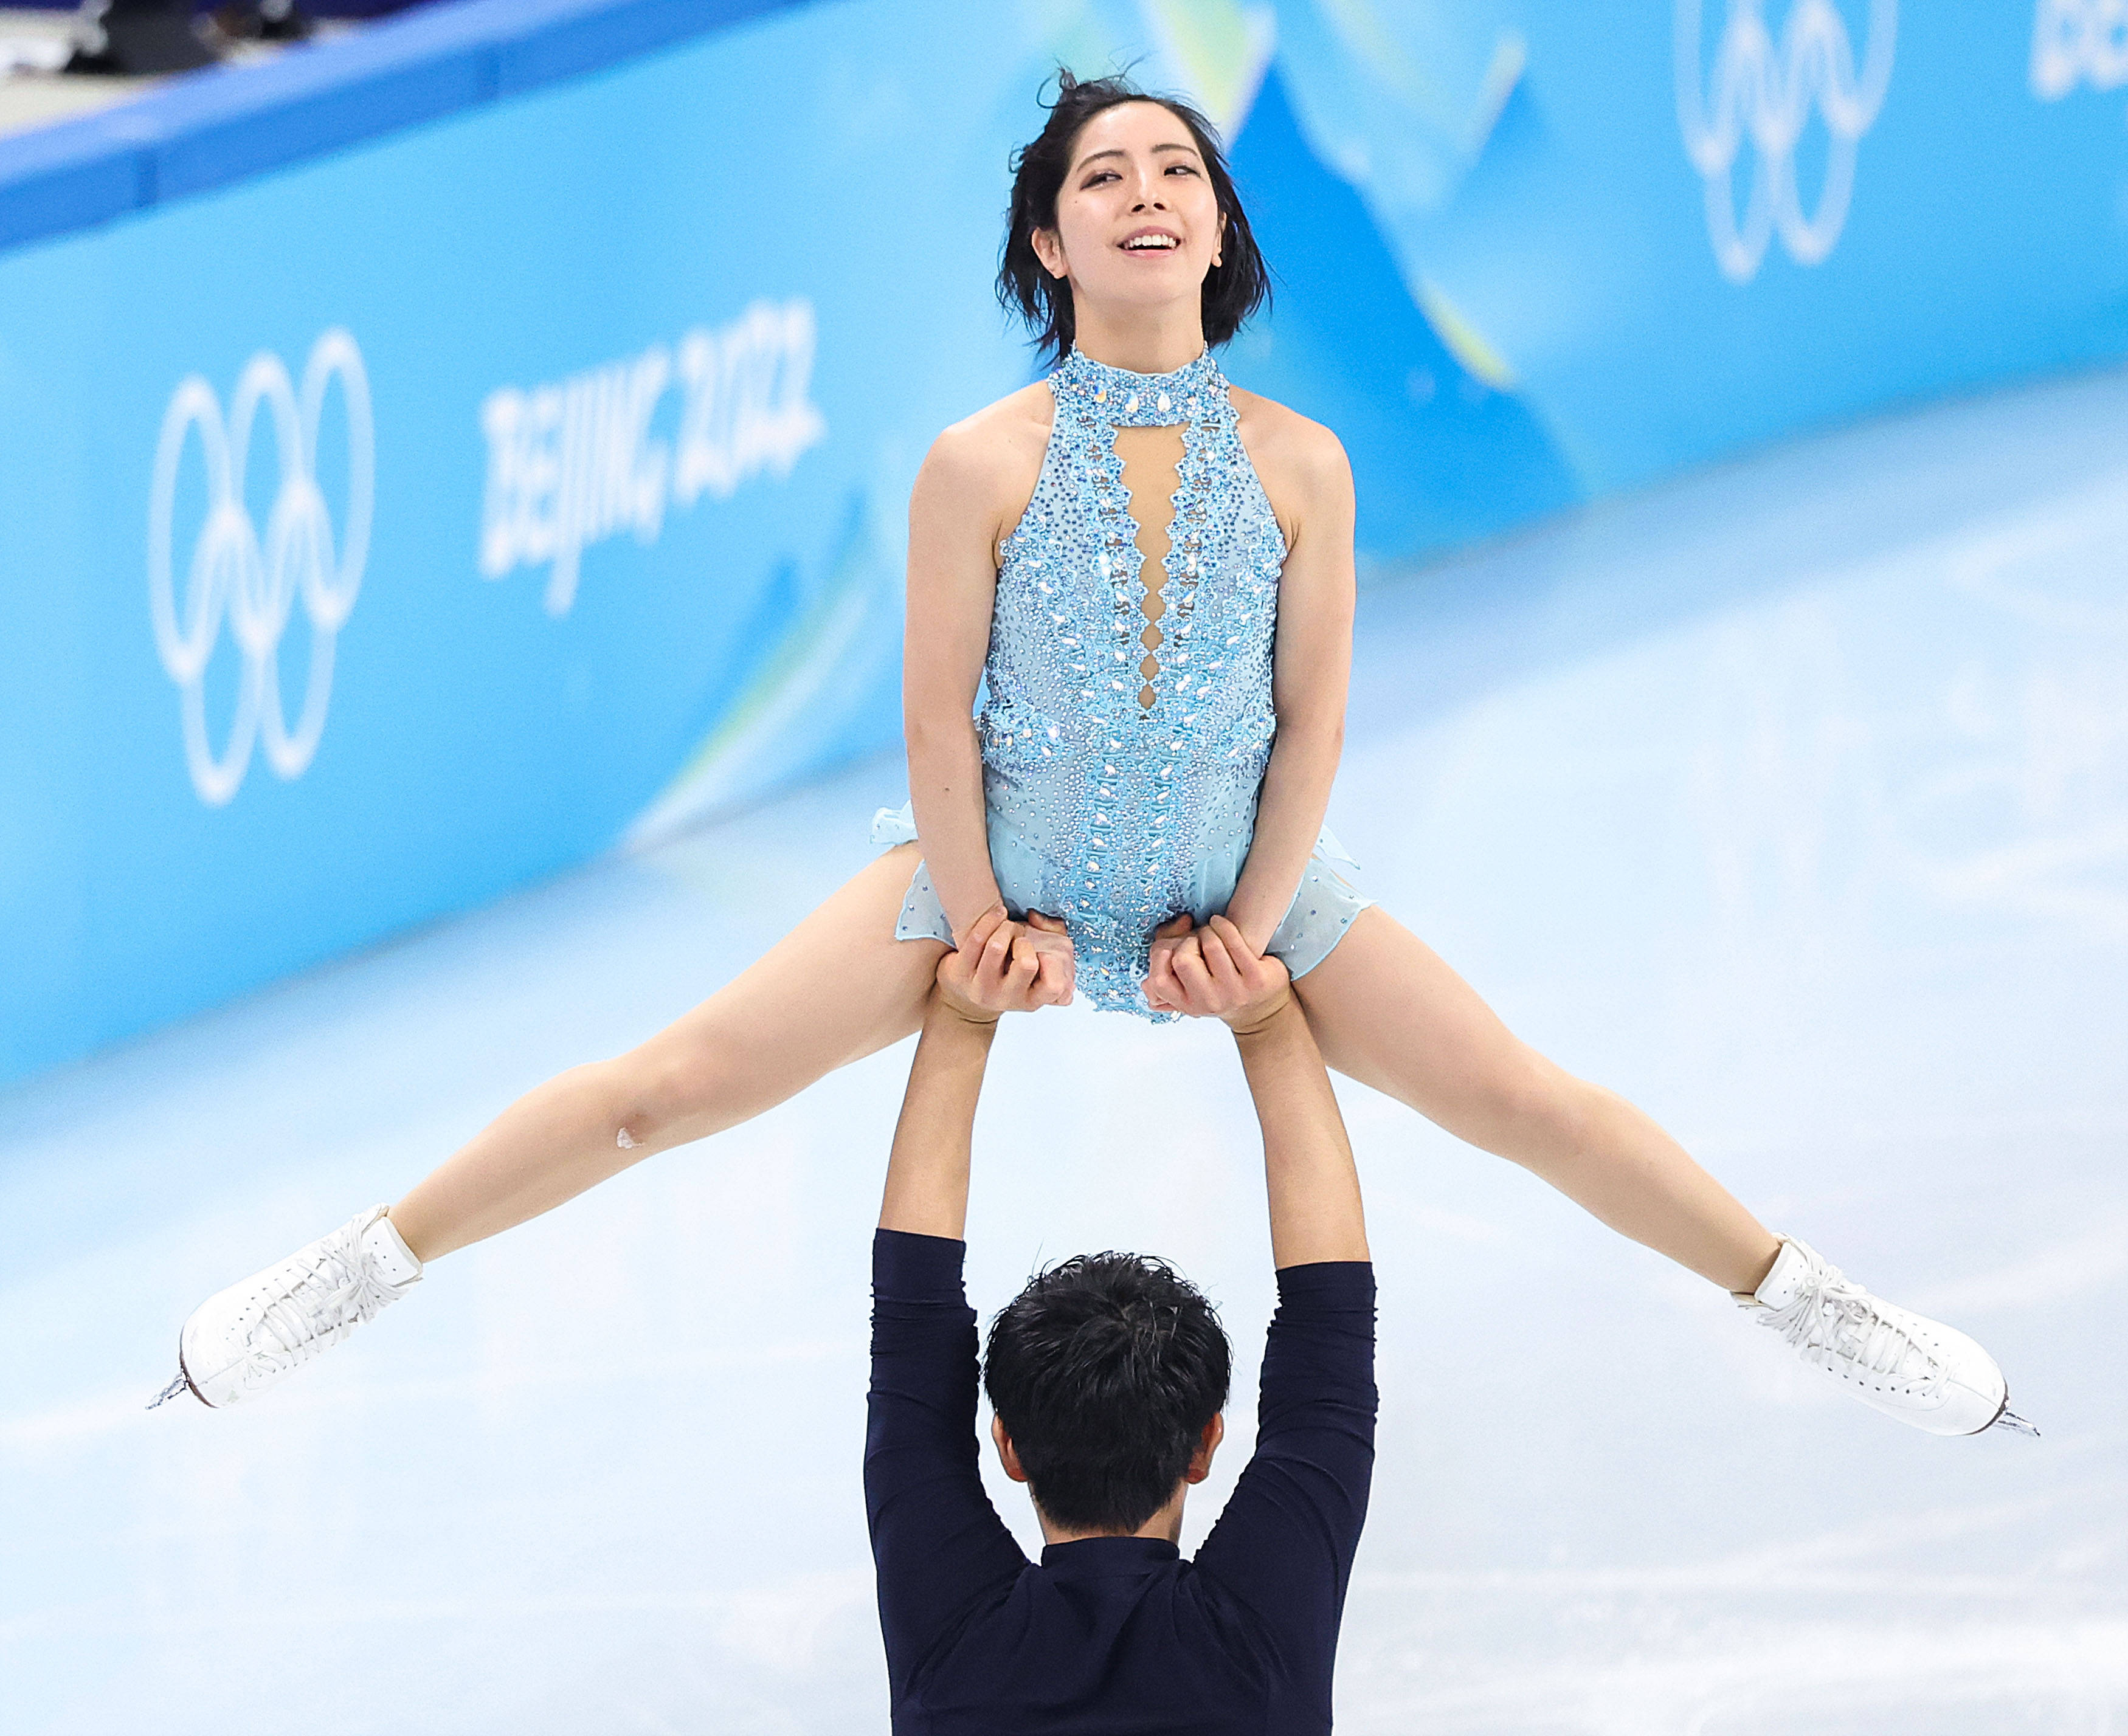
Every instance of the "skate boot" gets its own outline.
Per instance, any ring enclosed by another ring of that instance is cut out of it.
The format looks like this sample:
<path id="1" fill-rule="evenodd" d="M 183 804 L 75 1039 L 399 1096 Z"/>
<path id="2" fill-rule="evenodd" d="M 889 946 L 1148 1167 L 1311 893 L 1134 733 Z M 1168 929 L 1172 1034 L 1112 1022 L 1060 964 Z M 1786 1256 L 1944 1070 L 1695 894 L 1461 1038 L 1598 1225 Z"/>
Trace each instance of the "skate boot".
<path id="1" fill-rule="evenodd" d="M 154 1402 L 157 1405 L 187 1388 L 209 1406 L 223 1407 L 254 1399 L 405 1293 L 420 1278 L 421 1266 L 386 1214 L 387 1207 L 379 1205 L 273 1266 L 211 1297 L 193 1311 L 180 1331 L 178 1375 Z"/>
<path id="2" fill-rule="evenodd" d="M 1771 1269 L 1754 1293 L 1736 1295 L 1739 1303 L 1787 1341 L 1805 1362 L 1825 1373 L 1864 1404 L 1925 1431 L 1942 1435 L 1969 1435 L 1996 1425 L 2035 1435 L 2038 1431 L 2007 1408 L 2007 1383 L 1995 1360 L 1970 1337 L 1883 1301 L 1843 1275 L 1804 1243 L 1786 1238 Z"/>

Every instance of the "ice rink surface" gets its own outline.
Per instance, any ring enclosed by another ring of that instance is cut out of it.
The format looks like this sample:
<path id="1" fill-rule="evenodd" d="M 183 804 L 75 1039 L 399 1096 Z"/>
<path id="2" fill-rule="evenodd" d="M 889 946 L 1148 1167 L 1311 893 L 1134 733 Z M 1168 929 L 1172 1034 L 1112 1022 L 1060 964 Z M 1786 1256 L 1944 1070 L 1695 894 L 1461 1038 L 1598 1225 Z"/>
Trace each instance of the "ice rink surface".
<path id="1" fill-rule="evenodd" d="M 1969 1329 L 1996 1351 L 2044 1438 L 1927 1439 L 1824 1391 L 1719 1293 L 1607 1231 L 1531 1178 L 1360 1087 L 1342 1092 L 1364 1172 L 1381 1285 L 1380 1466 L 1345 1621 L 1338 1720 L 1345 1731 L 1575 1736 L 2097 1736 L 2128 1729 L 2128 376 L 2111 373 L 1870 425 L 1694 477 L 1364 595 L 1348 747 L 1331 816 L 1375 894 L 1543 1051 L 1646 1106 L 1759 1212 L 1886 1294 Z M 197 1299 L 408 1185 L 518 1093 L 568 1065 L 623 1049 L 727 979 L 866 858 L 869 813 L 905 794 L 898 764 L 878 761 L 650 855 L 615 861 L 0 1098 L 0 1724 L 16 1736 L 861 1732 L 886 1724 L 860 1492 L 868 1240 L 906 1049 L 852 1068 L 744 1129 L 652 1161 L 533 1225 L 435 1264 L 416 1296 L 249 1412 L 140 1406 L 169 1377 L 176 1326 Z M 1271 1278 L 1256 1145 L 1225 1032 L 1072 1011 L 1017 1021 L 1000 1038 L 977 1141 L 971 1284 L 986 1316 L 1038 1260 L 1108 1245 L 1167 1254 L 1219 1301 L 1240 1354 L 1229 1449 L 1190 1508 L 1190 1549 L 1244 1459 Z M 1000 1511 L 1036 1545 L 1024 1495 L 997 1481 Z"/>

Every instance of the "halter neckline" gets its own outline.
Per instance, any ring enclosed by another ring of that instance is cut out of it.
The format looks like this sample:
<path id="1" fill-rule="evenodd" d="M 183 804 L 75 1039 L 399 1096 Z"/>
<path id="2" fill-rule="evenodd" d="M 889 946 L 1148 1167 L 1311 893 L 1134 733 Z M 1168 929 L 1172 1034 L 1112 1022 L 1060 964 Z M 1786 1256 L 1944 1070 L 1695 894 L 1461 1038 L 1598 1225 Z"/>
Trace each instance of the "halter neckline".
<path id="1" fill-rule="evenodd" d="M 1209 348 L 1191 361 L 1169 372 L 1147 374 L 1114 367 L 1092 359 L 1075 344 L 1050 381 L 1057 397 L 1095 419 L 1119 426 L 1170 426 L 1191 422 L 1224 401 L 1225 383 Z"/>

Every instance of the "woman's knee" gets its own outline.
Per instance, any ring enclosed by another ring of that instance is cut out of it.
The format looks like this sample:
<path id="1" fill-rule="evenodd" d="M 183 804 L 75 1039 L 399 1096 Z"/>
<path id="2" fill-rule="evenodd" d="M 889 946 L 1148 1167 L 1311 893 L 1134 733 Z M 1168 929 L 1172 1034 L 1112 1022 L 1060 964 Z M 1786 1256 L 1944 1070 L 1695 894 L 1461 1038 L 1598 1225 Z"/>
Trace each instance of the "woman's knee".
<path id="1" fill-rule="evenodd" d="M 623 1149 L 641 1148 L 646 1155 L 701 1137 L 730 1120 L 736 1084 L 734 1071 L 715 1044 L 664 1044 L 655 1041 L 587 1070 L 597 1074 L 596 1089 L 605 1117 L 612 1126 L 615 1144 Z"/>

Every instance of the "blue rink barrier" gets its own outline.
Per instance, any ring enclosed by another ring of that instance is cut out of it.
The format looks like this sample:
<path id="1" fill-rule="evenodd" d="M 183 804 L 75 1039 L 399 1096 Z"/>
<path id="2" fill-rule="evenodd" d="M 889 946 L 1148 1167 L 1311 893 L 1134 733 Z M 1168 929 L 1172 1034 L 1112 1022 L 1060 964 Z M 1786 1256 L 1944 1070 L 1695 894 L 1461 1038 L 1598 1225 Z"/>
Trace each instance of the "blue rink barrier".
<path id="1" fill-rule="evenodd" d="M 1035 90 L 1058 59 L 1192 92 L 1223 128 L 1279 286 L 1275 311 L 1232 346 L 1228 372 L 1336 428 L 1354 462 L 1363 572 L 1389 569 L 1741 448 L 1894 404 L 2117 358 L 2128 345 L 2117 145 L 2128 77 L 2102 0 L 1900 8 L 1893 0 L 1679 0 L 1632 15 L 1556 0 L 1306 0 L 1014 7 L 857 0 L 476 0 L 418 10 L 349 39 L 182 80 L 95 117 L 0 141 L 0 1080 L 62 1061 L 631 841 L 654 838 L 895 738 L 905 496 L 934 431 L 1029 377 L 989 294 L 1009 150 L 1033 129 Z"/>
<path id="2" fill-rule="evenodd" d="M 428 7 L 357 36 L 258 64 L 223 67 L 181 79 L 143 99 L 74 121 L 0 140 L 0 249 L 85 227 L 174 198 L 186 197 L 623 60 L 803 0 L 465 0 Z"/>

